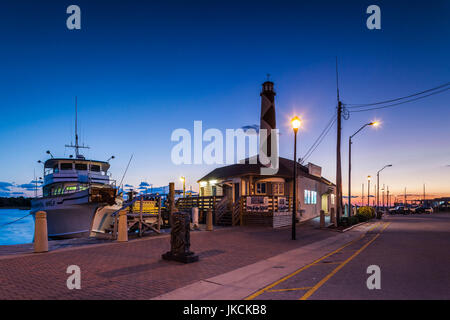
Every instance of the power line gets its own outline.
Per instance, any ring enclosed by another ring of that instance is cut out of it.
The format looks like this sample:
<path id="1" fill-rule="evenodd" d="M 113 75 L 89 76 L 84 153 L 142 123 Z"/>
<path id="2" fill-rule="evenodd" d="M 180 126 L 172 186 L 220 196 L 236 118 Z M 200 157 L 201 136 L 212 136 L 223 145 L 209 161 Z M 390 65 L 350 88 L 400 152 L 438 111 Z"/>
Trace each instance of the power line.
<path id="1" fill-rule="evenodd" d="M 30 215 L 32 214 L 30 213 L 29 213 L 24 216 L 13 221 L 0 225 L 0 229 L 1 228 L 14 223 L 19 221 L 25 218 Z"/>
<path id="2" fill-rule="evenodd" d="M 362 112 L 374 110 L 387 108 L 396 106 L 407 103 L 422 99 L 430 96 L 444 92 L 450 89 L 450 87 L 437 91 L 433 92 L 427 95 L 422 96 L 412 99 L 408 100 L 393 104 L 383 106 L 379 107 L 370 108 L 358 110 L 350 110 L 348 111 L 352 113 L 357 112 Z"/>
<path id="3" fill-rule="evenodd" d="M 313 143 L 307 151 L 302 158 L 303 159 L 307 157 L 307 156 L 314 147 L 315 145 L 319 140 L 330 125 L 334 119 L 335 115 L 335 113 L 330 119 L 320 134 Z"/>
<path id="4" fill-rule="evenodd" d="M 450 86 L 450 81 L 446 83 L 441 85 L 433 88 L 416 93 L 406 96 L 394 99 L 383 101 L 373 103 L 361 104 L 347 104 L 346 102 L 346 106 L 351 106 L 347 108 L 357 108 L 371 106 L 383 104 L 397 101 L 416 96 L 432 91 L 445 87 Z"/>
<path id="5" fill-rule="evenodd" d="M 333 126 L 336 121 L 335 115 L 334 113 L 330 120 L 322 131 L 321 133 L 302 158 L 302 163 L 308 159 L 317 148 L 326 136 Z"/>

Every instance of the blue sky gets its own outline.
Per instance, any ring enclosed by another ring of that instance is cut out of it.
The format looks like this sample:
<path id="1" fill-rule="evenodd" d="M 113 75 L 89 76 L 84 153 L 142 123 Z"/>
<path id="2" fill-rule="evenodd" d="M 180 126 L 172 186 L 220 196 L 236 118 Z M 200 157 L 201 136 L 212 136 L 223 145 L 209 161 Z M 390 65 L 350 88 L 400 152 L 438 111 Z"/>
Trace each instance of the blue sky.
<path id="1" fill-rule="evenodd" d="M 125 183 L 137 186 L 143 181 L 159 186 L 174 180 L 180 188 L 179 176 L 186 176 L 186 185 L 197 189 L 196 180 L 215 167 L 205 165 L 173 165 L 169 154 L 175 143 L 170 141 L 171 132 L 179 127 L 192 130 L 194 120 L 203 120 L 203 128 L 237 128 L 259 122 L 261 84 L 269 72 L 275 84 L 277 120 L 281 133 L 280 156 L 292 157 L 292 134 L 286 123 L 292 114 L 299 114 L 305 123 L 299 134 L 299 150 L 302 155 L 318 136 L 334 111 L 336 103 L 335 56 L 339 58 L 341 96 L 343 103 L 365 103 L 399 97 L 449 82 L 450 3 L 446 1 L 279 1 L 63 1 L 3 1 L 0 16 L 2 47 L 0 51 L 0 93 L 2 114 L 0 120 L 0 182 L 18 185 L 27 184 L 43 170 L 35 161 L 46 159 L 45 151 L 50 149 L 55 156 L 69 155 L 63 146 L 73 140 L 74 97 L 78 96 L 80 137 L 91 149 L 85 155 L 102 161 L 115 154 L 111 170 L 115 179 L 120 180 L 130 156 L 134 155 Z M 431 194 L 450 194 L 450 166 L 449 96 L 448 92 L 394 108 L 354 114 L 343 123 L 343 163 L 344 191 L 346 187 L 348 136 L 366 122 L 376 118 L 383 122 L 378 130 L 367 129 L 355 138 L 353 148 L 353 191 L 358 194 L 367 175 L 373 175 L 385 164 L 392 163 L 393 167 L 383 172 L 382 183 L 389 185 L 392 192 L 421 192 L 424 182 Z M 308 160 L 323 167 L 323 176 L 335 181 L 335 128 Z M 365 9 L 373 3 L 381 7 L 381 30 L 367 30 Z M 81 30 L 68 30 L 66 9 L 72 3 L 81 7 Z M 0 185 L 1 192 L 21 192 L 27 189 Z"/>

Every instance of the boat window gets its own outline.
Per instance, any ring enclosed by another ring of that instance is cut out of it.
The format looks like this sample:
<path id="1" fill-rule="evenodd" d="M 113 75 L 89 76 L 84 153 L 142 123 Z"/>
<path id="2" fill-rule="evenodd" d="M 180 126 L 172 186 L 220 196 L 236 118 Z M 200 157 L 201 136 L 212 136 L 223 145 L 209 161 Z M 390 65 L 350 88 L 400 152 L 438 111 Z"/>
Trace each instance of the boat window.
<path id="1" fill-rule="evenodd" d="M 91 171 L 96 172 L 100 172 L 100 165 L 91 165 L 90 168 Z"/>
<path id="2" fill-rule="evenodd" d="M 69 193 L 74 192 L 77 190 L 77 186 L 67 186 L 65 189 L 65 193 Z"/>
<path id="3" fill-rule="evenodd" d="M 87 171 L 87 164 L 80 163 L 76 163 L 75 165 L 75 169 L 78 170 L 83 171 Z"/>
<path id="4" fill-rule="evenodd" d="M 73 169 L 72 164 L 73 163 L 61 163 L 60 166 L 61 166 L 61 170 L 71 170 Z"/>

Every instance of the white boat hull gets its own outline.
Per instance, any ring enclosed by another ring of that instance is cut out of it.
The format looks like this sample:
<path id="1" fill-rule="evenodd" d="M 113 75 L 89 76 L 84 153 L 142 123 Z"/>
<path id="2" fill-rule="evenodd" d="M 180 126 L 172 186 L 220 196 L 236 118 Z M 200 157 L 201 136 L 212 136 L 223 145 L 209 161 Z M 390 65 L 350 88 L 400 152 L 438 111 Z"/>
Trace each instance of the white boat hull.
<path id="1" fill-rule="evenodd" d="M 121 207 L 121 204 L 108 205 L 100 203 L 90 202 L 89 189 L 69 194 L 36 199 L 32 201 L 32 207 L 31 211 L 32 215 L 39 211 L 45 211 L 47 214 L 47 221 L 48 237 L 52 239 L 70 238 L 94 236 L 98 233 L 105 233 L 105 229 L 110 227 L 112 217 L 110 215 Z"/>

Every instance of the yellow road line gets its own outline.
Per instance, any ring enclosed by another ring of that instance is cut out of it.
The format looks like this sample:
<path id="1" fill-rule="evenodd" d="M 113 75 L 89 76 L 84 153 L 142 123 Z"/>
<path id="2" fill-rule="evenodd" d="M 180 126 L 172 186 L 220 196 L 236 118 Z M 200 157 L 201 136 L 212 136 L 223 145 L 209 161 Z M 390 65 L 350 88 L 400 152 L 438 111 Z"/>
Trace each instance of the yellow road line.
<path id="1" fill-rule="evenodd" d="M 389 226 L 390 222 L 385 224 L 383 228 L 369 241 L 365 244 L 359 249 L 351 256 L 341 264 L 337 267 L 320 281 L 301 297 L 300 300 L 305 300 L 307 299 L 324 284 L 335 274 L 341 269 L 349 262 L 353 259 L 366 248 L 381 235 L 382 232 Z"/>
<path id="2" fill-rule="evenodd" d="M 360 237 L 346 244 L 332 252 L 325 255 L 311 263 L 299 269 L 288 275 L 269 285 L 259 290 L 253 294 L 244 299 L 246 300 L 251 300 L 255 298 L 270 289 L 290 278 L 294 276 L 307 269 L 315 264 L 340 251 L 346 247 L 360 240 L 365 237 L 367 233 L 377 227 L 380 223 L 377 223 L 372 227 L 364 234 Z"/>
<path id="3" fill-rule="evenodd" d="M 265 292 L 280 292 L 291 291 L 295 291 L 308 290 L 312 288 L 313 287 L 303 287 L 299 288 L 295 288 L 281 289 L 276 289 L 268 290 Z"/>

